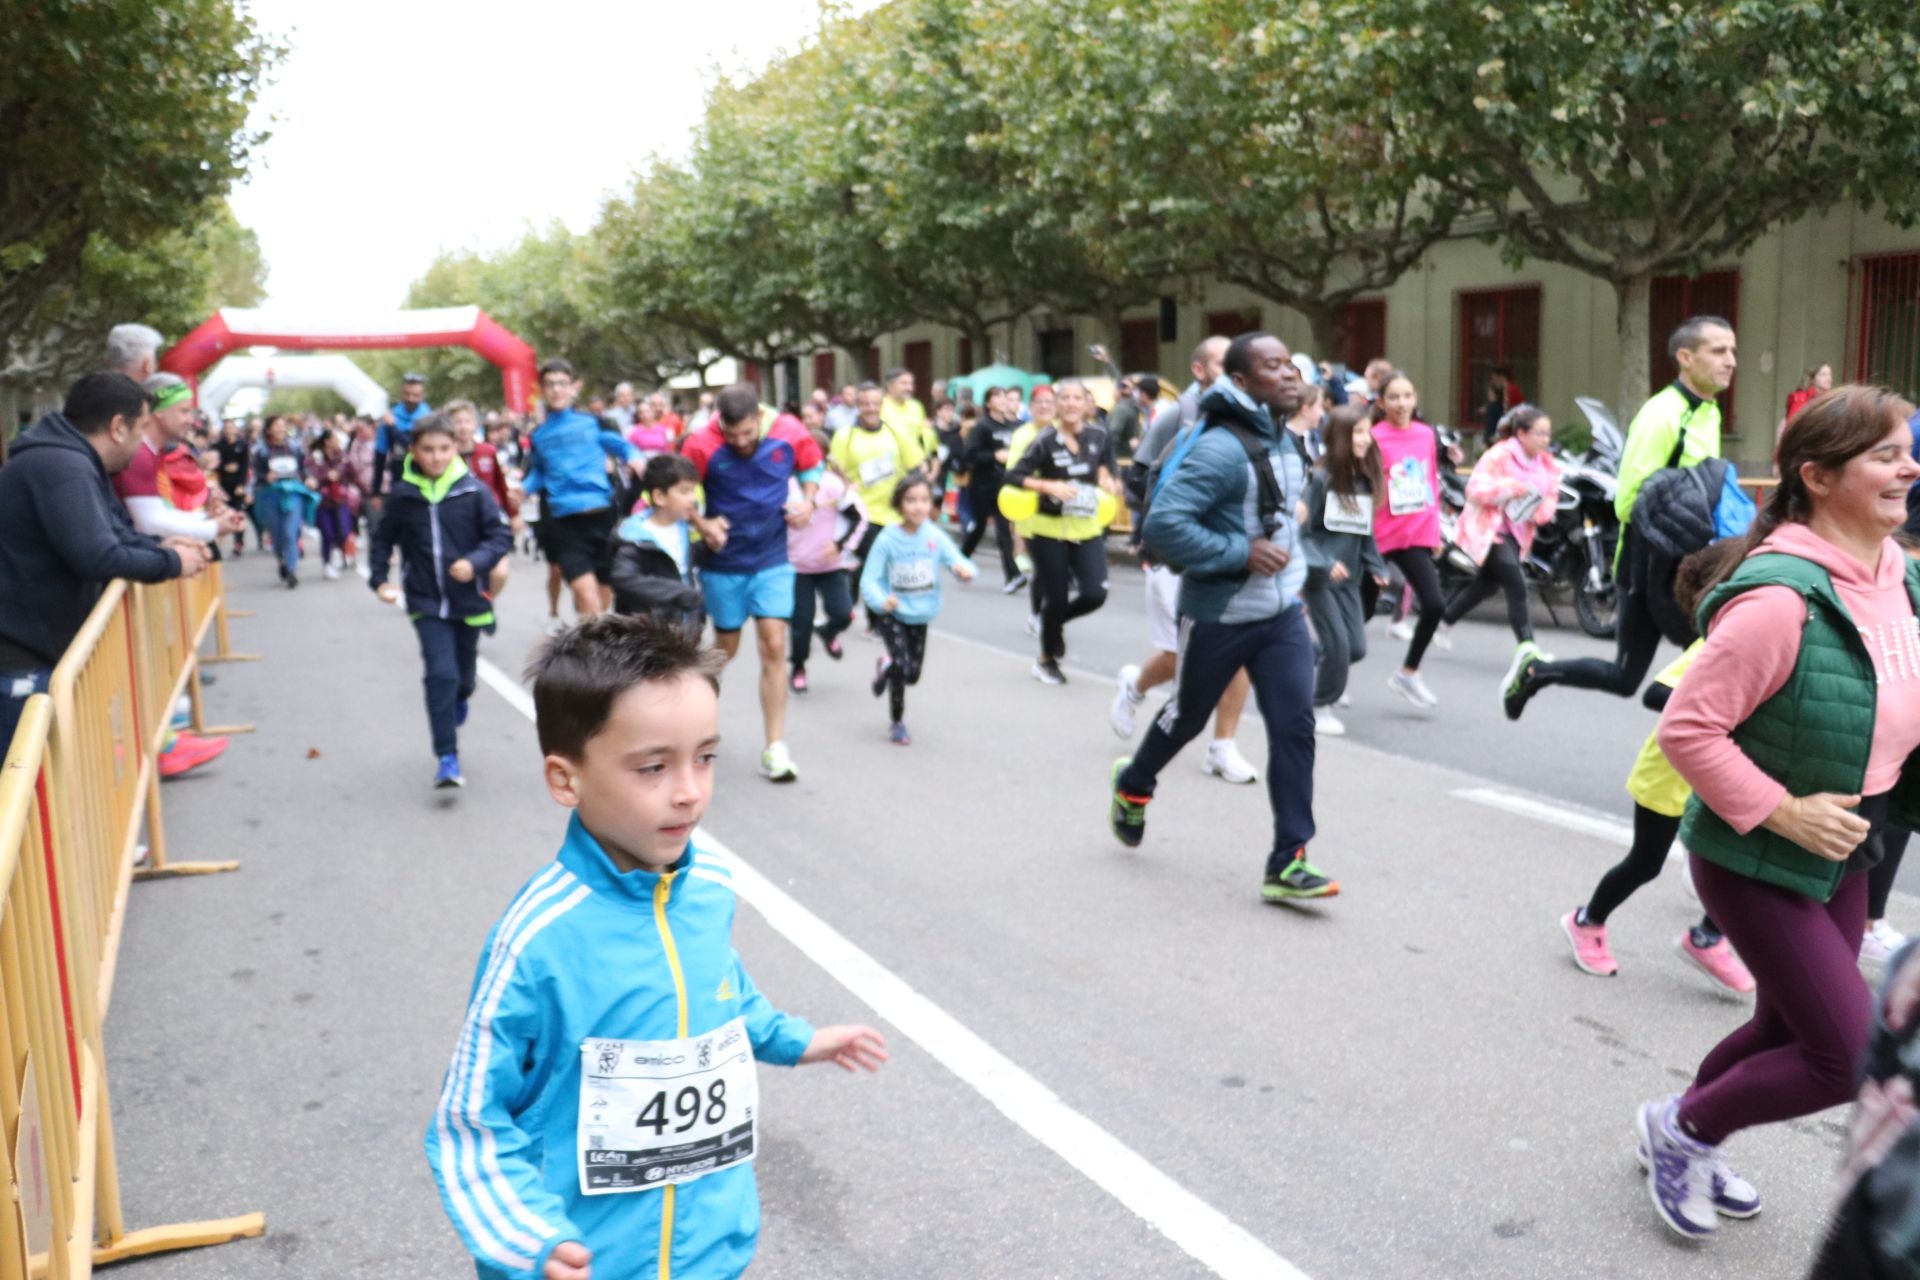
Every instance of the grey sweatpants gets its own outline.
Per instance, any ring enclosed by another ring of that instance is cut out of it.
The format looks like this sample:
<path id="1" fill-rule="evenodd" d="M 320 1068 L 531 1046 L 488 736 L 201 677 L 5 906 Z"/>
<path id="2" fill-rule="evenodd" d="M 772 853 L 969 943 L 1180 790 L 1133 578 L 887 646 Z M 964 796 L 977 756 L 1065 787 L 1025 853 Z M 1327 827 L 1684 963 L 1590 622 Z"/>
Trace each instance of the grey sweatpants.
<path id="1" fill-rule="evenodd" d="M 1316 707 L 1330 706 L 1344 694 L 1348 683 L 1350 666 L 1366 657 L 1367 645 L 1360 589 L 1362 575 L 1356 574 L 1335 585 L 1325 571 L 1316 568 L 1310 572 L 1302 593 L 1320 650 L 1315 682 L 1314 703 Z"/>

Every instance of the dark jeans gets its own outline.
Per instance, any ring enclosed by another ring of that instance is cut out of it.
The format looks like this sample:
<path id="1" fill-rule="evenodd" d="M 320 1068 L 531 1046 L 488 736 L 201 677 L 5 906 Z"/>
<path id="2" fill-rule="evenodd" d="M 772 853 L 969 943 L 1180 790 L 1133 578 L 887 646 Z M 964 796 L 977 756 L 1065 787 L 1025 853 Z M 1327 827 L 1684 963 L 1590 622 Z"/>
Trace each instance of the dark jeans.
<path id="1" fill-rule="evenodd" d="M 790 619 L 790 663 L 796 669 L 804 669 L 810 656 L 815 627 L 816 598 L 824 607 L 828 619 L 817 633 L 824 642 L 844 632 L 852 623 L 852 601 L 847 570 L 835 570 L 825 573 L 795 573 L 794 611 Z"/>
<path id="2" fill-rule="evenodd" d="M 7 754 L 27 700 L 33 695 L 47 692 L 53 667 L 48 666 L 38 668 L 0 672 L 0 760 Z"/>
<path id="3" fill-rule="evenodd" d="M 851 558 L 852 562 L 847 570 L 850 581 L 856 588 L 874 544 L 884 526 L 870 520 L 859 541 L 852 550 Z M 878 615 L 873 609 L 866 609 L 870 629 L 877 626 Z"/>
<path id="4" fill-rule="evenodd" d="M 1604 874 L 1585 905 L 1584 913 L 1587 924 L 1604 926 L 1612 912 L 1640 888 L 1657 878 L 1664 866 L 1681 824 L 1681 819 L 1661 814 L 1635 803 L 1633 843 L 1625 857 Z M 1718 936 L 1719 932 L 1710 915 L 1702 915 L 1701 925 L 1706 932 Z"/>
<path id="5" fill-rule="evenodd" d="M 1057 660 L 1065 655 L 1064 628 L 1067 622 L 1099 610 L 1106 601 L 1108 574 L 1104 538 L 1096 537 L 1077 543 L 1034 534 L 1027 542 L 1034 565 L 1034 578 L 1039 587 L 1043 656 Z"/>
<path id="6" fill-rule="evenodd" d="M 435 756 L 442 756 L 457 752 L 456 704 L 470 699 L 476 688 L 477 649 L 481 630 L 458 618 L 421 617 L 414 620 L 424 668 L 423 682 Z"/>
<path id="7" fill-rule="evenodd" d="M 1357 576 L 1335 585 L 1324 570 L 1311 570 L 1302 594 L 1320 644 L 1313 701 L 1317 707 L 1331 706 L 1346 692 L 1351 664 L 1366 658 L 1367 649 L 1362 584 Z"/>
<path id="8" fill-rule="evenodd" d="M 1847 874 L 1826 904 L 1720 867 L 1695 854 L 1690 856 L 1694 887 L 1756 979 L 1753 1017 L 1726 1037 L 1707 1055 L 1679 1106 L 1679 1120 L 1699 1140 L 1717 1145 L 1740 1130 L 1808 1115 L 1851 1101 L 1856 1087 L 1855 1070 L 1869 1042 L 1873 998 L 1857 964 L 1867 913 L 1867 875 Z"/>
<path id="9" fill-rule="evenodd" d="M 905 687 L 917 684 L 922 672 L 928 628 L 926 624 L 907 623 L 890 614 L 881 614 L 876 625 L 886 648 L 889 661 L 885 676 L 891 720 L 897 723 L 904 718 Z"/>
<path id="10" fill-rule="evenodd" d="M 1289 607 L 1271 619 L 1241 624 L 1205 623 L 1182 617 L 1175 696 L 1151 726 L 1139 750 L 1117 780 L 1118 789 L 1132 796 L 1152 797 L 1160 771 L 1206 726 L 1228 684 L 1242 667 L 1247 670 L 1269 742 L 1265 776 L 1274 825 L 1274 840 L 1267 862 L 1267 874 L 1281 873 L 1316 834 L 1312 810 L 1315 745 L 1313 710 L 1314 658 L 1303 608 Z"/>
<path id="11" fill-rule="evenodd" d="M 1006 580 L 1010 582 L 1018 575 L 1018 569 L 1014 559 L 1012 529 L 1005 516 L 999 512 L 997 502 L 998 485 L 986 486 L 976 485 L 969 489 L 972 522 L 966 533 L 962 546 L 962 554 L 971 559 L 983 537 L 990 522 L 993 528 Z"/>
<path id="12" fill-rule="evenodd" d="M 1400 570 L 1417 601 L 1419 616 L 1404 662 L 1406 668 L 1417 671 L 1434 634 L 1441 623 L 1446 605 L 1432 551 L 1424 547 L 1410 547 L 1387 553 L 1385 558 Z"/>
<path id="13" fill-rule="evenodd" d="M 1509 624 L 1517 641 L 1525 642 L 1533 638 L 1527 588 L 1516 545 L 1510 536 L 1502 535 L 1492 545 L 1475 578 L 1455 592 L 1444 608 L 1443 621 L 1449 625 L 1456 623 L 1497 589 L 1505 593 Z"/>
<path id="14" fill-rule="evenodd" d="M 284 571 L 288 574 L 297 573 L 300 554 L 300 536 L 303 525 L 302 505 L 297 497 L 282 496 L 272 533 L 275 553 Z"/>

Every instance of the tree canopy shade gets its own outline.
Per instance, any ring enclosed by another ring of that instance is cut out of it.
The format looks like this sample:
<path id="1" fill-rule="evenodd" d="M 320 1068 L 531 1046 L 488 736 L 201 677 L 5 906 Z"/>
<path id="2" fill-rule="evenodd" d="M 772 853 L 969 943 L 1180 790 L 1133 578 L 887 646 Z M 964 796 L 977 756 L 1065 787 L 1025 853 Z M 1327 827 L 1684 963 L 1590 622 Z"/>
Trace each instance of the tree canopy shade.
<path id="1" fill-rule="evenodd" d="M 101 260 L 115 252 L 137 256 L 160 236 L 203 225 L 202 210 L 225 194 L 265 135 L 246 130 L 246 116 L 265 74 L 280 54 L 235 0 L 0 0 L 0 334 L 8 334 L 8 366 L 52 323 L 46 309 L 52 293 L 112 270 Z"/>
<path id="2" fill-rule="evenodd" d="M 1150 282 L 1209 273 L 1305 315 L 1321 352 L 1338 351 L 1344 303 L 1390 285 L 1448 230 L 1462 198 L 1430 179 L 1428 152 L 1408 145 L 1391 96 L 1334 92 L 1325 71 L 1307 56 L 1314 32 L 1303 10 L 1232 0 L 1053 0 L 1041 6 L 1010 0 L 971 0 L 968 13 L 1003 126 L 998 141 L 1042 199 L 1036 217 L 1083 250 L 1084 278 Z"/>
<path id="3" fill-rule="evenodd" d="M 1708 5 L 1655 0 L 1535 0 L 1479 6 L 1423 0 L 1306 0 L 1294 13 L 1314 33 L 1309 58 L 1348 105 L 1365 96 L 1390 96 L 1404 144 L 1417 146 L 1448 194 L 1480 211 L 1507 256 L 1561 262 L 1613 284 L 1619 303 L 1620 405 L 1634 406 L 1648 394 L 1648 304 L 1655 275 L 1689 274 L 1744 251 L 1770 227 L 1841 200 L 1883 204 L 1896 222 L 1911 223 L 1920 161 L 1920 9 L 1909 0 L 1750 0 Z"/>

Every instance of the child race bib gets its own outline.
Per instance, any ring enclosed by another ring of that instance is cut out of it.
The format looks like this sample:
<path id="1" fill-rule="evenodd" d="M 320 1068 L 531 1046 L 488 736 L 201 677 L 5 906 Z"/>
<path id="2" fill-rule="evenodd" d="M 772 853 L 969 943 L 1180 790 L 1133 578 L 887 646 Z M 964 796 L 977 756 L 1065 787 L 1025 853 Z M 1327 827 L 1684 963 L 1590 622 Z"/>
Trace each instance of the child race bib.
<path id="1" fill-rule="evenodd" d="M 871 487 L 893 478 L 895 474 L 895 465 L 892 457 L 876 457 L 861 463 L 857 469 L 862 487 Z"/>
<path id="2" fill-rule="evenodd" d="M 1373 512 L 1371 500 L 1363 497 L 1346 498 L 1336 493 L 1328 492 L 1324 515 L 1324 524 L 1330 533 L 1365 535 L 1371 534 Z"/>
<path id="3" fill-rule="evenodd" d="M 690 1182 L 715 1171 L 754 1160 L 758 1077 L 743 1018 L 736 1018 L 713 1031 L 689 1038 L 649 1041 L 590 1039 L 583 1042 L 577 1137 L 580 1190 L 585 1196 L 622 1193 Z"/>
<path id="4" fill-rule="evenodd" d="M 889 563 L 889 586 L 895 593 L 928 591 L 936 585 L 937 567 L 933 561 L 928 559 L 903 560 Z"/>
<path id="5" fill-rule="evenodd" d="M 1404 458 L 1391 469 L 1388 478 L 1388 505 L 1390 513 L 1396 516 L 1414 514 L 1426 509 L 1431 503 L 1432 495 L 1423 461 L 1416 458 Z"/>
<path id="6" fill-rule="evenodd" d="M 1099 490 L 1094 486 L 1087 483 L 1076 484 L 1074 498 L 1061 504 L 1061 514 L 1065 517 L 1079 517 L 1092 518 L 1097 516 L 1099 505 Z"/>
<path id="7" fill-rule="evenodd" d="M 282 456 L 269 458 L 267 470 L 270 476 L 276 479 L 287 479 L 293 477 L 296 467 L 296 462 L 293 458 Z"/>

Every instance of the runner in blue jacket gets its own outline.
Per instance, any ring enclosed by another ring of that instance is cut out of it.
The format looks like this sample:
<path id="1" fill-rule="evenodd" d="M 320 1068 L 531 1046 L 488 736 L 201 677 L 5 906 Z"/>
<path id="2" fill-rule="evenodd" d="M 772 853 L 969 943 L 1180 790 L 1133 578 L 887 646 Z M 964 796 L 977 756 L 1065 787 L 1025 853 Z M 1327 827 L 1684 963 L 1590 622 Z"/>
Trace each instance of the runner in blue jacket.
<path id="1" fill-rule="evenodd" d="M 783 1065 L 832 1061 L 846 1069 L 876 1069 L 886 1056 L 880 1033 L 862 1025 L 819 1028 L 777 1010 L 758 992 L 731 944 L 736 873 L 692 835 L 710 800 L 718 738 L 717 657 L 680 628 L 652 619 L 606 613 L 553 638 L 535 661 L 533 698 L 549 793 L 575 811 L 556 859 L 527 882 L 490 935 L 477 968 L 467 1014 L 424 1145 L 448 1215 L 484 1280 L 577 1280 L 581 1277 L 713 1280 L 740 1275 L 753 1258 L 760 1218 L 752 1161 L 757 1153 L 757 1060 Z"/>

